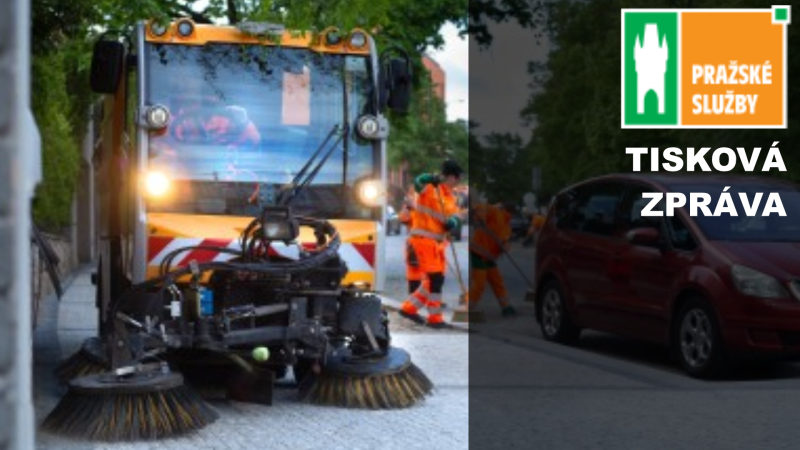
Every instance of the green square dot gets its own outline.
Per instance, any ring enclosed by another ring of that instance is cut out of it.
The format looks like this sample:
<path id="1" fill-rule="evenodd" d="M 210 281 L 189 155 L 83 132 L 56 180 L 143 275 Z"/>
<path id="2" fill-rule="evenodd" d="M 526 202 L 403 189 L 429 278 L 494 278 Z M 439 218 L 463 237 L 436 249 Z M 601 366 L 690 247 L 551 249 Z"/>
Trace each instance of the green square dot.
<path id="1" fill-rule="evenodd" d="M 778 21 L 784 21 L 788 20 L 788 10 L 785 8 L 779 8 L 775 9 L 775 20 Z"/>

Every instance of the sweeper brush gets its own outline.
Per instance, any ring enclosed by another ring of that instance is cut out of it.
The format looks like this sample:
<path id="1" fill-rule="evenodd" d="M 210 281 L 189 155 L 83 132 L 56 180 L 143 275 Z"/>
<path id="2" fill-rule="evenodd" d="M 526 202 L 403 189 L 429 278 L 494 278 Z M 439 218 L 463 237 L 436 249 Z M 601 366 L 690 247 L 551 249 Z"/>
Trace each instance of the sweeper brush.
<path id="1" fill-rule="evenodd" d="M 426 375 L 412 362 L 408 352 L 392 346 L 386 356 L 377 358 L 360 358 L 349 356 L 337 356 L 330 359 L 320 374 L 312 374 L 302 383 L 300 390 L 303 401 L 317 405 L 359 409 L 397 409 L 411 407 L 432 392 L 433 385 Z"/>
<path id="2" fill-rule="evenodd" d="M 98 374 L 109 370 L 110 366 L 103 354 L 101 341 L 98 338 L 94 337 L 86 340 L 80 349 L 72 355 L 61 362 L 54 370 L 54 375 L 60 383 L 64 385 L 68 384 L 70 380 L 88 375 Z"/>
<path id="3" fill-rule="evenodd" d="M 121 376 L 114 373 L 104 373 L 77 378 L 69 383 L 69 392 L 44 421 L 43 428 L 54 433 L 79 438 L 111 442 L 120 441 L 150 440 L 180 435 L 202 428 L 218 419 L 218 414 L 195 393 L 184 385 L 182 375 L 163 369 L 155 371 L 137 371 L 131 375 Z"/>

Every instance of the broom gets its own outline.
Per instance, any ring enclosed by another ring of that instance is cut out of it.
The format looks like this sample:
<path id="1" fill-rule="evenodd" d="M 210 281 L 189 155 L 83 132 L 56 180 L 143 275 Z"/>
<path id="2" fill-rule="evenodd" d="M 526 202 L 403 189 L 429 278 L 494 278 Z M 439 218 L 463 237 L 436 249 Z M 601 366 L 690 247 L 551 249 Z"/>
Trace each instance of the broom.
<path id="1" fill-rule="evenodd" d="M 451 321 L 456 322 L 469 322 L 471 318 L 473 321 L 484 321 L 482 314 L 478 311 L 470 311 L 467 306 L 469 302 L 469 293 L 465 286 L 461 273 L 460 265 L 454 245 L 449 244 L 455 266 L 455 270 L 461 291 L 459 298 L 459 305 L 463 305 L 454 311 Z M 444 203 L 439 189 L 435 189 L 440 206 L 443 213 L 445 210 Z"/>
<path id="2" fill-rule="evenodd" d="M 116 371 L 82 377 L 70 382 L 68 393 L 42 423 L 43 429 L 58 434 L 78 438 L 111 442 L 160 439 L 189 433 L 216 421 L 218 414 L 195 393 L 184 385 L 182 374 L 170 372 L 165 362 L 120 369 Z"/>
<path id="3" fill-rule="evenodd" d="M 86 339 L 80 349 L 57 365 L 53 372 L 59 383 L 65 385 L 71 380 L 83 376 L 101 373 L 107 371 L 110 367 L 102 352 L 102 342 L 96 337 Z"/>
<path id="4" fill-rule="evenodd" d="M 316 405 L 360 409 L 401 409 L 413 406 L 432 392 L 434 383 L 412 362 L 409 354 L 404 350 L 391 346 L 386 356 L 378 359 L 354 360 L 348 357 L 336 356 L 330 358 L 324 369 L 318 374 L 311 373 L 300 386 L 300 401 Z"/>

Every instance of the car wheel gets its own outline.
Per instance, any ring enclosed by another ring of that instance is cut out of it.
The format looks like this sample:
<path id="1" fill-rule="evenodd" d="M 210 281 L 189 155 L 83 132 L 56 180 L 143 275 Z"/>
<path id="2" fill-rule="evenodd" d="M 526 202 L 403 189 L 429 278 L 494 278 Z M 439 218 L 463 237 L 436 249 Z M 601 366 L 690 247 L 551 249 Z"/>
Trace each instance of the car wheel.
<path id="1" fill-rule="evenodd" d="M 720 375 L 727 364 L 725 352 L 718 324 L 713 310 L 707 302 L 700 298 L 694 298 L 683 305 L 678 314 L 674 323 L 673 342 L 672 349 L 686 373 L 693 377 L 700 378 L 710 378 Z"/>
<path id="2" fill-rule="evenodd" d="M 578 340 L 580 333 L 580 329 L 574 325 L 567 311 L 563 293 L 557 282 L 551 281 L 544 287 L 540 300 L 541 331 L 545 340 L 557 342 L 565 344 L 573 344 Z"/>

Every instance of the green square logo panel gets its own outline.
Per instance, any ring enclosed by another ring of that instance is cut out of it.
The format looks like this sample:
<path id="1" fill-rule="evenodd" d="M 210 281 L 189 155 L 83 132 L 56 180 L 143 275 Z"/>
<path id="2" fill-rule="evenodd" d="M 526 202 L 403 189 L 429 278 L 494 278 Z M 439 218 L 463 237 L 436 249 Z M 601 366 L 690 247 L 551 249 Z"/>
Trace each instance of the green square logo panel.
<path id="1" fill-rule="evenodd" d="M 624 125 L 677 125 L 679 113 L 678 65 L 679 61 L 678 12 L 625 12 L 623 37 L 624 53 L 624 67 L 623 80 L 624 100 L 623 108 Z"/>

